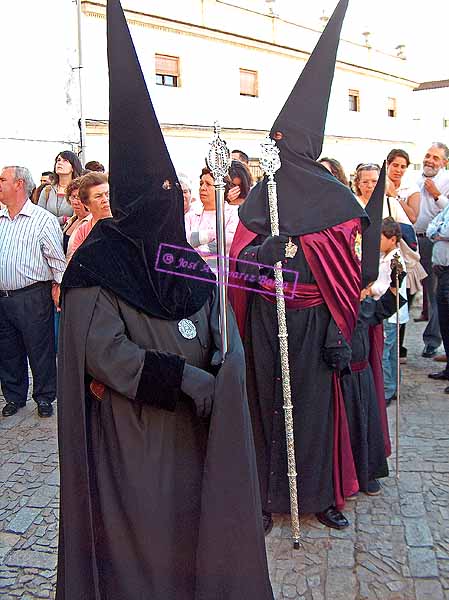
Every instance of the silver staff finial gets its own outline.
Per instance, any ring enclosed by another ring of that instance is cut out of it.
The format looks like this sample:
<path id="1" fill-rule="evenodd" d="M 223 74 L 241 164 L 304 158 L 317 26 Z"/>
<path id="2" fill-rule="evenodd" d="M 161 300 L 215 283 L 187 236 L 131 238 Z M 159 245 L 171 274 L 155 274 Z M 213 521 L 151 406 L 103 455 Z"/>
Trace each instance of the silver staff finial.
<path id="1" fill-rule="evenodd" d="M 211 141 L 207 159 L 207 164 L 211 171 L 217 185 L 218 184 L 222 183 L 228 172 L 230 164 L 230 152 L 225 141 L 220 137 L 221 129 L 218 121 L 214 121 L 214 138 L 212 142 Z"/>
<path id="2" fill-rule="evenodd" d="M 278 147 L 276 146 L 276 142 L 268 136 L 261 146 L 260 165 L 265 174 L 271 179 L 279 168 L 281 167 L 281 161 L 279 155 L 280 152 Z"/>

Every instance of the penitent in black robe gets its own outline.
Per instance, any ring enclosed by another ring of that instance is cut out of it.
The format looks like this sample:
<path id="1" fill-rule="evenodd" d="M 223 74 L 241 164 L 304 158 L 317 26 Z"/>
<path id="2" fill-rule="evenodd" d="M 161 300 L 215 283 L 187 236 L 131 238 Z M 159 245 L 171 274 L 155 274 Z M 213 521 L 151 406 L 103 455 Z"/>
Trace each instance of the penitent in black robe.
<path id="1" fill-rule="evenodd" d="M 269 600 L 273 599 L 267 568 L 255 458 L 245 388 L 243 351 L 233 317 L 230 311 L 230 350 L 217 376 L 214 406 L 210 422 L 196 417 L 192 402 L 177 389 L 175 369 L 170 380 L 170 361 L 153 362 L 153 388 L 147 390 L 147 402 L 134 400 L 142 383 L 142 367 L 148 349 L 181 355 L 191 364 L 207 370 L 218 334 L 216 302 L 208 303 L 191 318 L 197 328 L 197 337 L 189 340 L 180 335 L 177 322 L 149 317 L 100 287 L 66 290 L 63 303 L 59 360 L 59 434 L 61 473 L 61 515 L 57 594 L 57 600 Z M 98 401 L 85 392 L 91 377 L 106 385 L 103 400 Z"/>
<path id="2" fill-rule="evenodd" d="M 286 309 L 291 387 L 298 477 L 298 490 L 301 513 L 322 511 L 334 503 L 333 472 L 333 402 L 332 372 L 325 363 L 321 354 L 331 319 L 329 310 L 325 304 L 305 310 Z M 290 511 L 287 458 L 276 303 L 267 300 L 259 293 L 252 293 L 248 309 L 244 341 L 247 369 L 247 387 L 254 432 L 263 510 L 267 512 L 286 513 Z M 295 258 L 289 261 L 288 269 L 299 273 L 301 283 L 316 283 L 300 245 Z M 240 254 L 241 258 L 247 259 L 264 239 L 260 236 Z M 241 262 L 238 270 L 243 270 L 246 266 Z"/>
<path id="3" fill-rule="evenodd" d="M 368 361 L 370 352 L 369 327 L 380 323 L 386 318 L 390 317 L 396 311 L 395 296 L 389 291 L 378 301 L 368 297 L 361 304 L 357 324 L 351 341 L 352 357 L 352 372 L 342 376 L 341 383 L 348 420 L 352 451 L 356 467 L 360 490 L 365 491 L 370 480 L 388 476 L 388 469 L 385 440 L 380 415 L 372 369 Z"/>

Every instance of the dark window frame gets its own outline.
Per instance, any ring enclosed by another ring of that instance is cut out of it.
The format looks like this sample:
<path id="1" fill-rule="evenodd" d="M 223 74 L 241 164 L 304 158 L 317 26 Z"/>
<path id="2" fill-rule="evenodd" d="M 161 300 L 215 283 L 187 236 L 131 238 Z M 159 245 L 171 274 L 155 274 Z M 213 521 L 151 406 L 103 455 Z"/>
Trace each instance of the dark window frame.
<path id="1" fill-rule="evenodd" d="M 348 110 L 351 112 L 360 112 L 360 93 L 358 90 L 350 89 L 348 92 L 348 99 L 349 103 L 348 106 Z"/>

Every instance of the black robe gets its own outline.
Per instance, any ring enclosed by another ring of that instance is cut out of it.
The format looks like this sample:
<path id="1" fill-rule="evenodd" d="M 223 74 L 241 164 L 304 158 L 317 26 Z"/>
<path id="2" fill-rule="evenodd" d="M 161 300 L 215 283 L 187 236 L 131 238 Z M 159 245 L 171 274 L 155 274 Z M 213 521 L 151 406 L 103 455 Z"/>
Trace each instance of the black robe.
<path id="1" fill-rule="evenodd" d="M 344 374 L 341 379 L 342 390 L 347 414 L 352 449 L 360 490 L 365 491 L 370 480 L 389 476 L 385 444 L 372 370 L 368 361 L 370 352 L 369 327 L 378 324 L 396 312 L 395 296 L 389 291 L 378 302 L 371 298 L 365 299 L 361 304 L 358 320 L 351 342 L 353 368 L 351 373 Z"/>
<path id="2" fill-rule="evenodd" d="M 217 376 L 214 407 L 210 422 L 197 418 L 192 401 L 178 390 L 172 389 L 176 403 L 173 411 L 154 406 L 151 399 L 168 393 L 164 379 L 170 371 L 164 359 L 156 366 L 161 378 L 148 393 L 148 403 L 136 402 L 146 350 L 159 350 L 184 356 L 189 363 L 202 368 L 208 367 L 218 336 L 216 303 L 208 303 L 192 317 L 199 335 L 188 341 L 178 332 L 178 322 L 151 318 L 102 288 L 69 289 L 64 295 L 60 337 L 58 409 L 61 476 L 61 510 L 57 600 L 209 600 L 272 599 L 260 513 L 260 502 L 250 421 L 246 399 L 243 350 L 231 311 L 229 315 L 230 350 Z M 85 390 L 91 376 L 106 385 L 103 401 L 94 400 Z"/>
<path id="3" fill-rule="evenodd" d="M 322 349 L 332 320 L 326 304 L 304 310 L 286 309 L 296 459 L 297 463 L 299 507 L 302 513 L 319 512 L 334 504 L 333 469 L 333 393 L 332 372 L 322 359 Z M 252 293 L 248 309 L 244 341 L 247 369 L 247 388 L 254 433 L 263 510 L 272 513 L 290 513 L 290 503 L 281 373 L 276 303 L 267 300 L 258 293 Z M 316 283 L 300 245 L 295 258 L 289 261 L 288 269 L 299 272 L 301 284 Z M 247 260 L 254 256 L 264 237 L 259 235 L 251 246 L 247 246 L 240 254 L 240 259 Z M 239 262 L 238 271 L 258 271 L 258 267 Z M 291 279 L 287 273 L 285 280 Z"/>

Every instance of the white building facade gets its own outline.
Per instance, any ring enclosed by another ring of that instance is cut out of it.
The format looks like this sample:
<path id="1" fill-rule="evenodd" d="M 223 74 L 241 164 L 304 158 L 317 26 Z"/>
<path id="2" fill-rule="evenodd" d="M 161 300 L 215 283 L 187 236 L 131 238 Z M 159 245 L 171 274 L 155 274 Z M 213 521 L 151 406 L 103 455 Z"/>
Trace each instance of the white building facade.
<path id="1" fill-rule="evenodd" d="M 145 77 L 176 168 L 197 180 L 209 147 L 214 120 L 219 120 L 229 147 L 242 149 L 253 158 L 257 158 L 260 144 L 286 99 L 320 34 L 319 27 L 312 29 L 220 0 L 122 0 Z M 24 88 L 3 96 L 0 114 L 0 158 L 3 164 L 28 164 L 37 178 L 41 170 L 51 169 L 54 156 L 62 148 L 78 148 L 80 139 L 76 3 L 71 0 L 16 0 L 9 5 L 7 18 L 14 24 L 21 10 L 35 11 L 27 20 L 26 41 L 12 29 L 6 28 L 0 47 L 4 56 L 20 47 L 20 60 L 32 75 L 32 83 L 24 81 Z M 417 150 L 421 130 L 414 103 L 416 83 L 409 76 L 410 67 L 405 60 L 353 42 L 341 40 L 328 118 L 323 154 L 337 158 L 349 173 L 360 162 L 381 162 L 391 148 L 400 147 L 410 152 L 413 162 L 421 162 L 421 150 Z M 84 76 L 83 103 L 87 126 L 86 161 L 95 159 L 108 165 L 108 78 L 106 48 L 105 0 L 77 0 L 81 2 Z"/>
<path id="2" fill-rule="evenodd" d="M 416 131 L 416 143 L 418 147 L 425 151 L 431 141 L 437 141 L 442 142 L 449 146 L 449 79 L 447 80 L 422 82 L 414 91 L 414 100 Z"/>
<path id="3" fill-rule="evenodd" d="M 53 162 L 57 153 L 65 149 L 77 150 L 80 138 L 78 125 L 79 113 L 79 102 L 77 60 L 76 5 L 70 0 L 15 0 L 11 2 L 3 0 L 1 4 L 2 33 L 0 37 L 0 54 L 2 58 L 2 82 L 0 96 L 0 165 L 21 165 L 30 167 L 37 182 L 41 171 L 53 169 Z"/>

